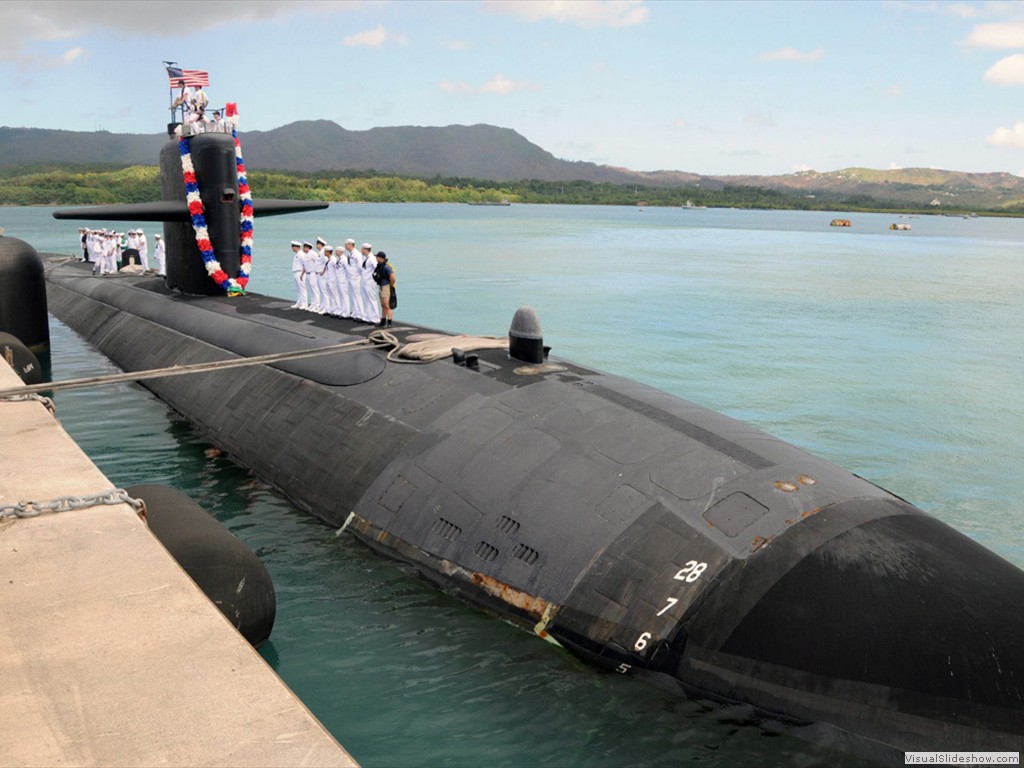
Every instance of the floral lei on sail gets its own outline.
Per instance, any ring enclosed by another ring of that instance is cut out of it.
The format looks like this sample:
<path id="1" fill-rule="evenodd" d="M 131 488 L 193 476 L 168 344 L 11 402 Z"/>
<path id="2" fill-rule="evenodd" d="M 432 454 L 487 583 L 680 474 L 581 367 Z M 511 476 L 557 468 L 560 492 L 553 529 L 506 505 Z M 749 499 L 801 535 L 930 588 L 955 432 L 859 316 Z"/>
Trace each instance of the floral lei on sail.
<path id="1" fill-rule="evenodd" d="M 238 278 L 232 278 L 223 270 L 215 255 L 205 220 L 205 209 L 201 198 L 190 151 L 190 137 L 182 136 L 179 141 L 179 147 L 188 208 L 197 244 L 210 277 L 230 295 L 244 294 L 251 270 L 252 254 L 253 212 L 251 192 L 245 174 L 245 167 L 237 132 L 238 113 L 234 103 L 228 103 L 226 110 L 228 119 L 232 127 L 241 206 L 240 217 L 241 262 Z"/>

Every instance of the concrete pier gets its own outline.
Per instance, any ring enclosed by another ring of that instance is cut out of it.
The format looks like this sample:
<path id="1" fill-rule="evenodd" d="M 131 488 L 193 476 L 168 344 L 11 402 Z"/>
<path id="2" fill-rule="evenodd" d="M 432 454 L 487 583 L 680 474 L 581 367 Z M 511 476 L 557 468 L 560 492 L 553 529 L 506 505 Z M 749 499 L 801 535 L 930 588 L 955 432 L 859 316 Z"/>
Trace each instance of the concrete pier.
<path id="1" fill-rule="evenodd" d="M 129 505 L 122 503 L 23 518 L 0 517 L 0 765 L 53 766 L 356 766 L 352 759 L 186 575 Z M 114 488 L 41 403 L 0 401 L 0 508 L 24 500 L 44 502 L 64 496 L 90 496 Z M 21 384 L 13 370 L 0 359 L 0 389 Z"/>

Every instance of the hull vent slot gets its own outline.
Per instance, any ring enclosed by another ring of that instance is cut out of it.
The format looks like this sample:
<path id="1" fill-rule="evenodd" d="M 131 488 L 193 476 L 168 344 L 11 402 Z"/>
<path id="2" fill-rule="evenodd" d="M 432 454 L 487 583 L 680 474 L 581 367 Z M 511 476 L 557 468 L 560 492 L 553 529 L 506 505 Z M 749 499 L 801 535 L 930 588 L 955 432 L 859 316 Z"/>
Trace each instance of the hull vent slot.
<path id="1" fill-rule="evenodd" d="M 450 541 L 454 541 L 462 534 L 462 529 L 453 523 L 442 518 L 439 518 L 432 527 L 432 532 Z"/>
<path id="2" fill-rule="evenodd" d="M 539 558 L 539 552 L 525 545 L 520 543 L 515 548 L 512 554 L 516 558 L 529 565 L 533 565 Z"/>
<path id="3" fill-rule="evenodd" d="M 497 557 L 499 553 L 499 550 L 486 542 L 481 541 L 474 550 L 474 554 L 478 557 L 487 562 L 493 562 Z"/>
<path id="4" fill-rule="evenodd" d="M 519 522 L 507 516 L 502 516 L 497 524 L 497 528 L 505 534 L 510 536 L 515 534 L 521 527 Z"/>

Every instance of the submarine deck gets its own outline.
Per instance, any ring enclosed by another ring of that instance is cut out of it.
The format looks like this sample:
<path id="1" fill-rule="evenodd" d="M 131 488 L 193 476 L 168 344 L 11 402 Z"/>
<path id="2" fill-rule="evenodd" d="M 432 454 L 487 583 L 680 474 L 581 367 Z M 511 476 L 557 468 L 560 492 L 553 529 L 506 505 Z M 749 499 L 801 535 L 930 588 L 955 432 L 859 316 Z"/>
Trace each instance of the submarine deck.
<path id="1" fill-rule="evenodd" d="M 150 533 L 129 505 L 120 503 L 28 518 L 0 517 L 0 681 L 0 763 L 10 765 L 254 765 L 356 766 L 355 762 L 232 627 Z M 5 401 L 0 403 L 0 500 L 6 505 L 25 499 L 44 501 L 70 495 L 87 496 L 113 487 L 39 402 Z M 18 386 L 19 378 L 7 365 L 0 365 L 0 387 Z"/>

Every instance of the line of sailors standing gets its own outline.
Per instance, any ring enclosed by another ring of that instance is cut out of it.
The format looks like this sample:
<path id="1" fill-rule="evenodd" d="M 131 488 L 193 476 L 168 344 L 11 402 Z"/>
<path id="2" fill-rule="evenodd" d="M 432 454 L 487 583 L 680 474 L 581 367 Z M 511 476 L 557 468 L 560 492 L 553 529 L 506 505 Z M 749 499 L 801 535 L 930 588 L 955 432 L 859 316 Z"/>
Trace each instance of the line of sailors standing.
<path id="1" fill-rule="evenodd" d="M 382 251 L 375 257 L 370 243 L 363 243 L 358 253 L 353 239 L 346 240 L 343 248 L 335 249 L 319 237 L 314 248 L 310 242 L 291 241 L 293 254 L 292 271 L 298 297 L 293 307 L 317 313 L 358 320 L 382 326 L 391 325 L 391 306 L 382 308 L 381 287 L 374 276 L 379 264 L 387 260 Z M 393 279 L 393 271 L 388 267 L 388 277 Z"/>
<path id="2" fill-rule="evenodd" d="M 111 230 L 79 228 L 80 241 L 84 261 L 94 263 L 93 273 L 103 275 L 116 273 L 126 251 L 133 250 L 137 252 L 140 264 L 144 270 L 149 270 L 148 251 L 148 241 L 142 229 L 130 230 L 126 234 Z M 166 274 L 165 248 L 160 234 L 156 234 L 154 253 L 157 263 L 157 273 L 162 276 Z"/>

